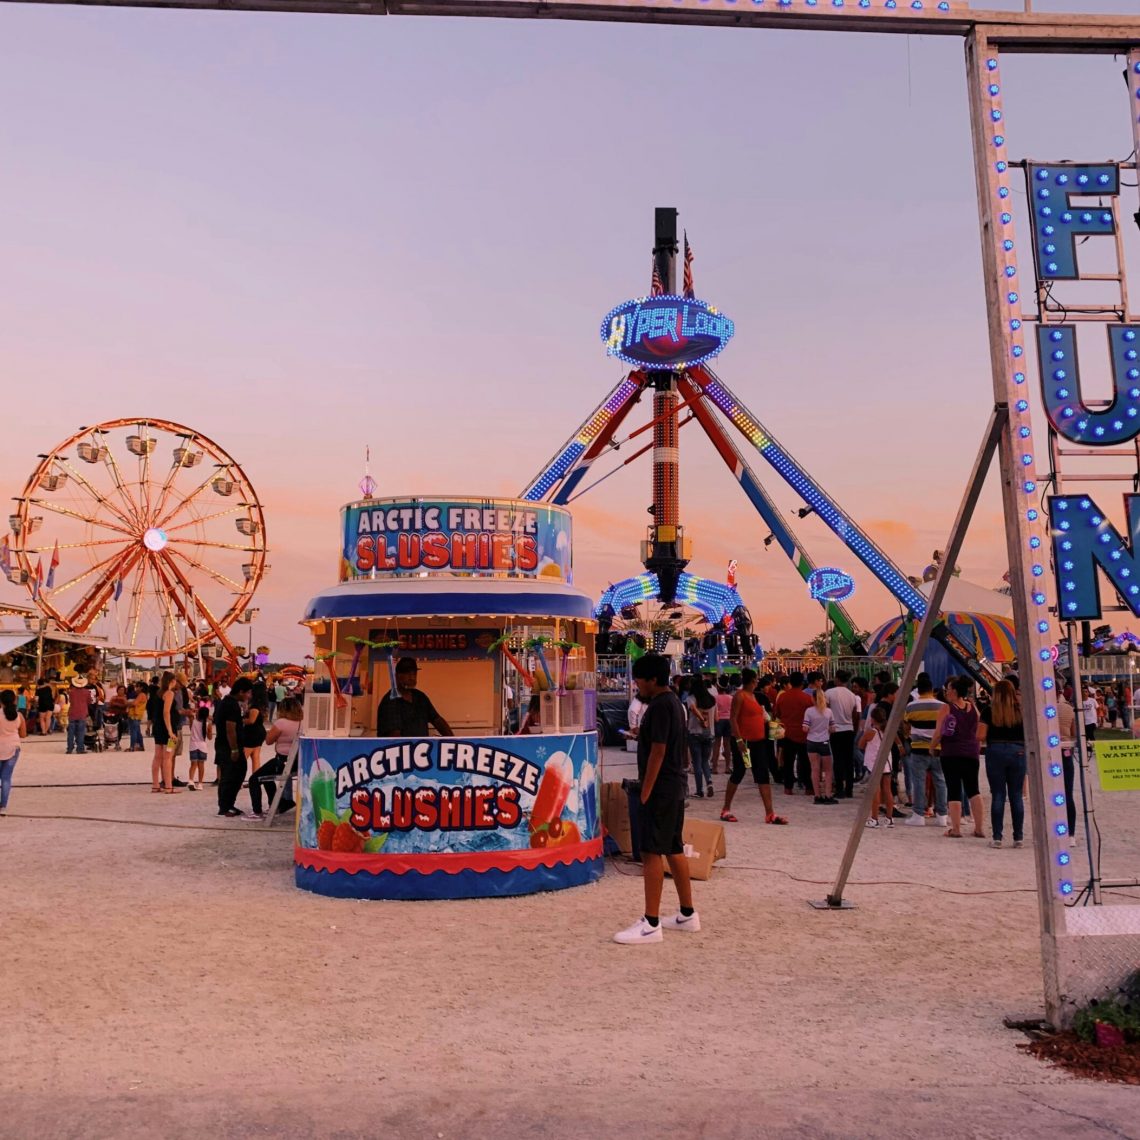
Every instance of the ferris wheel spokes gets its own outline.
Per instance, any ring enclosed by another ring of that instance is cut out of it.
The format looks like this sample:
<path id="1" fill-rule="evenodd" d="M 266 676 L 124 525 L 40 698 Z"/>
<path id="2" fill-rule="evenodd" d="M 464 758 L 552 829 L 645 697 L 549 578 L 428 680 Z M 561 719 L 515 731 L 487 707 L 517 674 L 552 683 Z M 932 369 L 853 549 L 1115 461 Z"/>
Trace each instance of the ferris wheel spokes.
<path id="1" fill-rule="evenodd" d="M 109 470 L 116 489 L 126 505 L 136 524 L 141 526 L 143 522 L 138 502 L 131 496 L 126 486 L 112 449 L 107 446 L 104 461 Z"/>
<path id="2" fill-rule="evenodd" d="M 107 557 L 89 567 L 83 572 L 51 589 L 50 595 L 53 600 L 59 595 L 96 574 L 101 568 L 118 559 L 125 553 L 123 543 L 117 543 L 118 550 Z"/>
<path id="3" fill-rule="evenodd" d="M 173 598 L 187 623 L 197 632 L 195 614 L 205 620 L 209 628 L 222 643 L 231 656 L 236 656 L 234 648 L 221 625 L 214 616 L 209 607 L 198 599 L 190 583 L 171 558 L 165 549 L 158 555 L 156 562 L 161 560 L 165 565 L 194 606 L 194 613 L 187 607 L 177 589 L 168 583 L 168 597 Z"/>
<path id="4" fill-rule="evenodd" d="M 239 582 L 207 566 L 203 563 L 180 551 L 168 545 L 167 552 L 172 555 L 182 559 L 192 567 L 206 574 L 221 584 L 232 587 L 239 594 L 245 590 L 246 584 Z"/>
<path id="5" fill-rule="evenodd" d="M 109 522 L 96 516 L 89 516 L 42 498 L 28 498 L 26 502 L 37 507 L 62 515 L 68 516 L 91 525 L 100 526 L 130 537 L 134 536 L 132 531 Z"/>
<path id="6" fill-rule="evenodd" d="M 64 456 L 55 456 L 55 462 L 65 469 L 91 496 L 101 506 L 114 513 L 128 529 L 128 533 L 132 533 L 138 524 L 129 517 L 100 491 L 72 464 Z"/>
<path id="7" fill-rule="evenodd" d="M 209 487 L 222 478 L 222 472 L 229 474 L 229 468 L 222 464 L 217 464 L 214 471 L 205 478 L 201 483 L 185 496 L 165 515 L 159 517 L 155 525 L 159 527 L 165 527 L 170 520 L 175 517 L 203 492 Z"/>
<path id="8" fill-rule="evenodd" d="M 187 445 L 193 442 L 194 435 L 182 433 L 177 437 L 181 442 L 180 447 L 175 448 L 170 467 L 159 493 L 158 501 L 153 512 L 156 517 L 160 515 L 165 505 L 176 475 L 186 465 L 180 457 L 186 454 Z"/>

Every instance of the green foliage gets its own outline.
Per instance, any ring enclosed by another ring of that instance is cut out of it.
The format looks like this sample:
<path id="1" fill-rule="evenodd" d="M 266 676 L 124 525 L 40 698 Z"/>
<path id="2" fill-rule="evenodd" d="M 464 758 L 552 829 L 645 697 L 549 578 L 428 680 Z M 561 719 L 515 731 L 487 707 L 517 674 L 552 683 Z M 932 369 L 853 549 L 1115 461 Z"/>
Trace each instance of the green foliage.
<path id="1" fill-rule="evenodd" d="M 1102 1001 L 1092 1000 L 1088 1005 L 1077 1012 L 1073 1021 L 1073 1029 L 1082 1040 L 1089 1042 L 1095 1041 L 1095 1027 L 1098 1022 L 1118 1028 L 1123 1032 L 1127 1041 L 1140 1041 L 1140 971 L 1136 971 L 1123 983 L 1112 998 Z"/>

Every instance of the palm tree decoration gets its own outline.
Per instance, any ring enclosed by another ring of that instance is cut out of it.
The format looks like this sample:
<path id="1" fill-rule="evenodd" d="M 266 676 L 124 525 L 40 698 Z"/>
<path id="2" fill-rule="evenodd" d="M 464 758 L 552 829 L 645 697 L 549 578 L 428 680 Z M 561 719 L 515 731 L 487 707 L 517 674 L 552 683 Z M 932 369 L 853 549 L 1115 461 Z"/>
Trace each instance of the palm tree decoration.
<path id="1" fill-rule="evenodd" d="M 397 692 L 395 674 L 394 652 L 399 646 L 399 640 L 374 641 L 349 635 L 346 640 L 356 645 L 350 668 L 348 680 L 350 687 L 357 674 L 359 663 L 364 650 L 387 651 L 387 662 L 389 674 L 391 695 L 395 696 Z"/>
<path id="2" fill-rule="evenodd" d="M 342 709 L 346 707 L 347 701 L 341 689 L 335 666 L 336 651 L 334 650 L 326 654 L 318 654 L 316 659 L 325 663 L 330 676 L 331 686 L 337 708 Z"/>
<path id="3" fill-rule="evenodd" d="M 528 639 L 524 644 L 525 648 L 530 649 L 534 651 L 542 668 L 548 690 L 554 690 L 553 678 L 543 649 L 546 645 L 551 644 L 553 639 L 545 636 L 538 636 Z"/>
<path id="4" fill-rule="evenodd" d="M 501 651 L 503 655 L 514 667 L 527 686 L 533 688 L 533 679 L 530 674 L 513 653 L 509 646 L 510 635 L 504 634 L 488 647 L 488 655 L 492 654 L 497 650 Z"/>
<path id="5" fill-rule="evenodd" d="M 574 650 L 584 648 L 581 644 L 564 639 L 552 641 L 552 645 L 561 651 L 559 665 L 559 693 L 566 692 L 566 677 L 569 654 Z"/>

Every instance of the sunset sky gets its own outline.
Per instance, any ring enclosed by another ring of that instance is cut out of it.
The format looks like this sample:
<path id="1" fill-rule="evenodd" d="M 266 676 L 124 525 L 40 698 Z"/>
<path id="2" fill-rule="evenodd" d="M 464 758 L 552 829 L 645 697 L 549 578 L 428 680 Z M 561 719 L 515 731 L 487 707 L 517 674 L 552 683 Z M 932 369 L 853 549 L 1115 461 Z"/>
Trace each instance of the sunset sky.
<path id="1" fill-rule="evenodd" d="M 243 464 L 266 507 L 272 566 L 252 635 L 279 659 L 299 658 L 309 646 L 296 622 L 308 597 L 336 578 L 338 505 L 354 496 L 368 445 L 380 494 L 518 494 L 622 375 L 599 341 L 599 321 L 616 302 L 647 292 L 655 205 L 676 206 L 694 249 L 697 292 L 736 320 L 737 335 L 716 365 L 723 379 L 907 573 L 918 573 L 945 540 L 992 401 L 962 49 L 959 39 L 513 21 L 240 14 L 4 5 L 0 11 L 0 293 L 5 410 L 0 436 L 0 484 L 17 496 L 40 453 L 85 424 L 131 415 L 171 418 L 212 436 Z M 710 447 L 691 424 L 682 434 L 682 520 L 696 547 L 692 571 L 719 578 L 732 557 L 763 644 L 798 646 L 822 628 L 822 615 Z M 1042 159 L 1122 160 L 1132 148 L 1120 60 L 1020 56 L 1003 64 L 1010 154 Z M 592 593 L 635 571 L 651 495 L 648 459 L 632 464 L 575 504 L 577 583 Z M 817 561 L 853 570 L 860 587 L 849 608 L 870 629 L 899 608 L 815 518 L 794 524 Z M 997 480 L 992 478 L 961 560 L 964 578 L 994 587 L 1006 568 Z M 1082 361 L 1092 395 L 1107 376 L 1099 330 Z M 785 511 L 801 504 L 757 455 L 754 468 Z M 1116 488 L 1099 492 L 1106 507 L 1120 504 Z M 7 601 L 27 596 L 1 582 Z"/>

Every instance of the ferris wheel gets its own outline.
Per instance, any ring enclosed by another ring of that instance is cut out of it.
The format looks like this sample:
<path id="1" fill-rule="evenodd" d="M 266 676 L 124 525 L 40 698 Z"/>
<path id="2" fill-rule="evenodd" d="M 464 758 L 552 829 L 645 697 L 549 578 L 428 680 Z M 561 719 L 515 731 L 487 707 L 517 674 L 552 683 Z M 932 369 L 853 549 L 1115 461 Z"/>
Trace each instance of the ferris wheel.
<path id="1" fill-rule="evenodd" d="M 232 623 L 252 620 L 250 601 L 267 568 L 264 512 L 252 486 L 239 465 L 220 446 L 190 428 L 164 420 L 130 418 L 84 427 L 40 458 L 8 521 L 14 536 L 5 566 L 11 581 L 25 584 L 42 613 L 68 632 L 100 632 L 109 643 L 138 658 L 166 657 L 212 643 L 232 658 L 238 656 L 225 631 Z"/>

